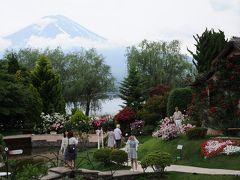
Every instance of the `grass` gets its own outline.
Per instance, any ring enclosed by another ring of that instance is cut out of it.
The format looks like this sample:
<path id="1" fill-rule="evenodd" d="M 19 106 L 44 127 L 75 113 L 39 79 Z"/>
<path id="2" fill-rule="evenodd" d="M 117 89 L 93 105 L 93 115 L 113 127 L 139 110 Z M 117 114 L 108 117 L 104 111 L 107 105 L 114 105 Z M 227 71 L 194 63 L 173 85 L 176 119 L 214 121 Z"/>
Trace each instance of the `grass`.
<path id="1" fill-rule="evenodd" d="M 218 155 L 218 156 L 206 159 L 202 156 L 200 149 L 200 145 L 205 140 L 188 140 L 186 136 L 181 136 L 175 139 L 168 141 L 164 141 L 160 138 L 155 138 L 148 136 L 149 137 L 140 138 L 140 143 L 143 138 L 144 142 L 139 146 L 138 155 L 140 161 L 145 155 L 146 155 L 151 152 L 156 151 L 160 151 L 167 152 L 171 154 L 174 160 L 173 164 L 186 165 L 195 166 L 199 167 L 212 168 L 231 169 L 240 170 L 240 156 L 238 155 L 233 155 L 229 156 L 225 155 Z M 176 149 L 178 144 L 179 144 L 183 145 L 182 158 L 182 160 L 175 161 L 178 154 L 177 149 Z"/>
<path id="2" fill-rule="evenodd" d="M 172 172 L 167 172 L 164 177 L 161 178 L 157 175 L 158 176 L 150 174 L 143 175 L 140 177 L 136 178 L 136 180 L 148 180 L 150 179 L 155 180 L 159 179 L 168 180 L 209 180 L 207 179 L 216 180 L 238 180 L 240 177 L 238 176 L 233 176 L 217 175 L 213 175 L 195 174 L 186 173 Z"/>
<path id="3" fill-rule="evenodd" d="M 93 157 L 94 152 L 97 150 L 96 148 L 92 148 L 87 150 L 78 152 L 77 158 L 76 162 L 77 168 L 81 168 L 95 170 L 105 171 L 116 170 L 130 169 L 132 167 L 127 166 L 123 166 L 112 163 L 106 166 L 103 165 L 103 163 L 95 161 Z"/>

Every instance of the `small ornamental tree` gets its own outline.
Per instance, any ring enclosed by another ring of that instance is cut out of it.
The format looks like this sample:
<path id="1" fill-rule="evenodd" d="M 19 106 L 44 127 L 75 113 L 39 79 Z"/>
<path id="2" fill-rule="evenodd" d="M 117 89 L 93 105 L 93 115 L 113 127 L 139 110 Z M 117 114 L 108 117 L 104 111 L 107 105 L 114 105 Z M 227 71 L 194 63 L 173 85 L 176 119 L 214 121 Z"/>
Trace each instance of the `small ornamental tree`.
<path id="1" fill-rule="evenodd" d="M 130 123 L 135 119 L 136 115 L 136 114 L 133 109 L 129 107 L 125 107 L 114 116 L 114 120 L 118 122 L 121 126 L 122 131 L 125 132 L 129 132 L 130 130 Z"/>
<path id="2" fill-rule="evenodd" d="M 135 113 L 132 108 L 128 107 L 123 108 L 121 111 L 120 111 L 114 116 L 114 120 L 119 121 L 117 122 L 126 121 L 132 121 L 135 117 Z"/>
<path id="3" fill-rule="evenodd" d="M 167 114 L 168 116 L 172 116 L 175 110 L 176 105 L 181 111 L 186 110 L 191 103 L 192 99 L 192 93 L 190 88 L 177 88 L 172 91 L 169 96 L 167 106 Z"/>
<path id="4" fill-rule="evenodd" d="M 90 130 L 89 119 L 90 121 L 89 117 L 84 114 L 80 109 L 77 109 L 74 114 L 73 114 L 71 118 L 71 122 L 73 126 L 73 128 L 80 132 L 88 132 Z"/>

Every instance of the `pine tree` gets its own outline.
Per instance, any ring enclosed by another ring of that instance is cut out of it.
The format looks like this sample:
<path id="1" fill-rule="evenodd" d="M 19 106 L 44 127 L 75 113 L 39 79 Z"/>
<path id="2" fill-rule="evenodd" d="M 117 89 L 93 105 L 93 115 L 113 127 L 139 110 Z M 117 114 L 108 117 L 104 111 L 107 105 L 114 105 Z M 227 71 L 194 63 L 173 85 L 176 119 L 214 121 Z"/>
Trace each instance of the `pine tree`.
<path id="1" fill-rule="evenodd" d="M 128 76 L 119 84 L 121 85 L 119 89 L 120 95 L 119 95 L 122 100 L 123 98 L 125 106 L 131 107 L 136 111 L 140 110 L 142 107 L 142 103 L 144 100 L 144 98 L 143 93 L 144 95 L 143 87 L 143 83 L 141 79 L 135 66 L 133 65 L 129 67 L 129 72 Z"/>
<path id="2" fill-rule="evenodd" d="M 8 73 L 11 74 L 15 74 L 19 68 L 18 59 L 16 53 L 10 53 L 6 55 L 6 58 L 8 62 Z"/>
<path id="3" fill-rule="evenodd" d="M 224 32 L 223 32 L 219 30 L 219 32 L 215 32 L 212 28 L 211 30 L 206 29 L 200 37 L 198 34 L 195 36 L 193 36 L 196 41 L 196 45 L 195 43 L 196 49 L 196 53 L 191 52 L 193 51 L 187 50 L 190 52 L 194 59 L 193 63 L 196 67 L 197 70 L 199 74 L 203 74 L 209 70 L 211 66 L 211 64 L 213 60 L 219 53 L 222 50 L 226 43 Z"/>
<path id="4" fill-rule="evenodd" d="M 41 56 L 37 62 L 37 64 L 33 70 L 31 74 L 32 83 L 34 86 L 38 91 L 41 97 L 43 104 L 43 112 L 46 113 L 52 113 L 54 112 L 65 113 L 65 103 L 63 97 L 61 93 L 61 89 L 59 77 L 58 75 L 54 73 L 52 67 L 45 56 Z"/>

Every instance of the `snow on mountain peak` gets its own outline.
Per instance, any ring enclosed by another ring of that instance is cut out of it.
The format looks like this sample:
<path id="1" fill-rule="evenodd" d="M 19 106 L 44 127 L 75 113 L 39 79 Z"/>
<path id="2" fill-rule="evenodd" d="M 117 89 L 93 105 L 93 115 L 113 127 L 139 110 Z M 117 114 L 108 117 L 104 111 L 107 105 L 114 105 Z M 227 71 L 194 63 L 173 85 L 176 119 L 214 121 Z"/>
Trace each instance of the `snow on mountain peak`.
<path id="1" fill-rule="evenodd" d="M 47 46 L 52 46 L 54 43 L 54 46 L 64 46 L 65 43 L 68 44 L 71 42 L 77 42 L 83 46 L 87 41 L 89 46 L 89 42 L 91 42 L 90 44 L 94 44 L 98 43 L 103 44 L 106 40 L 106 39 L 94 33 L 82 26 L 76 22 L 64 16 L 60 15 L 54 15 L 52 16 L 46 16 L 40 19 L 34 23 L 14 33 L 4 37 L 4 39 L 11 41 L 11 47 L 15 49 L 27 47 L 31 46 L 36 47 L 40 44 Z"/>

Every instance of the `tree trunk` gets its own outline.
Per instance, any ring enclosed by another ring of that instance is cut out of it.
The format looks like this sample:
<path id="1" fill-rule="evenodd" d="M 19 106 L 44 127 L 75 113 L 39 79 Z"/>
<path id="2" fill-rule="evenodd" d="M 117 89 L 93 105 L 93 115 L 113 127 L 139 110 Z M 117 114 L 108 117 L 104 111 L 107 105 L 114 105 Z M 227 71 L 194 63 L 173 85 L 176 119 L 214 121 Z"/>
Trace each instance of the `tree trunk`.
<path id="1" fill-rule="evenodd" d="M 85 115 L 88 116 L 89 116 L 90 108 L 90 101 L 91 103 L 90 99 L 88 99 L 86 104 L 86 108 Z"/>

